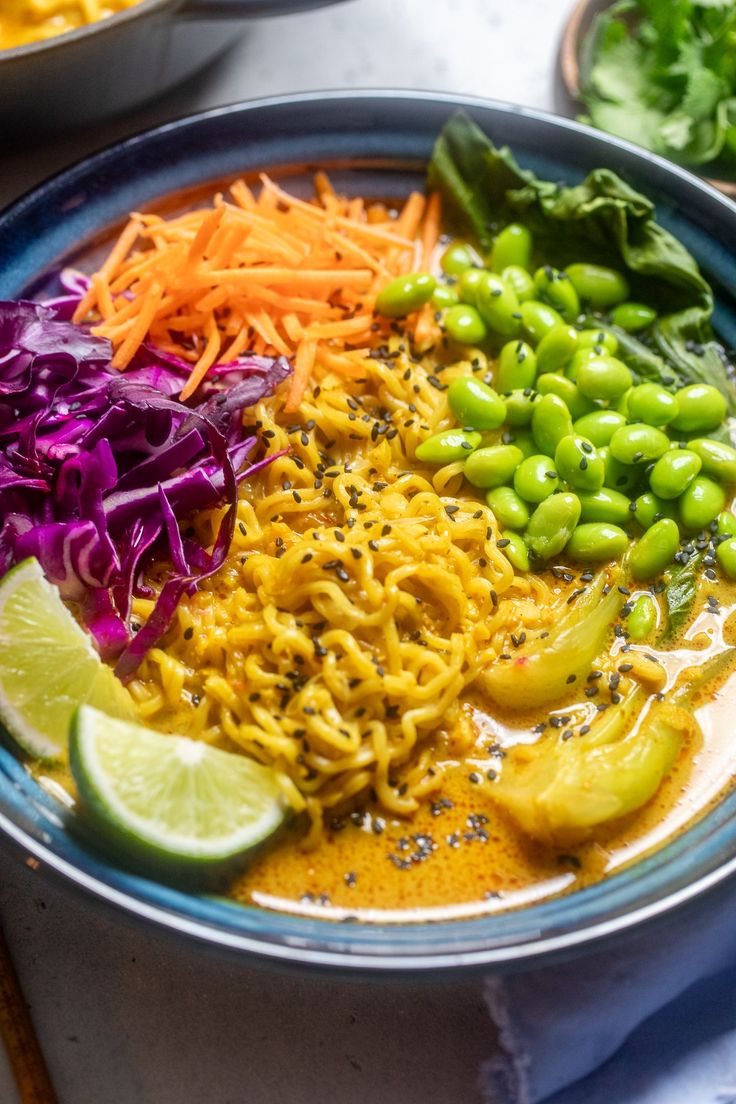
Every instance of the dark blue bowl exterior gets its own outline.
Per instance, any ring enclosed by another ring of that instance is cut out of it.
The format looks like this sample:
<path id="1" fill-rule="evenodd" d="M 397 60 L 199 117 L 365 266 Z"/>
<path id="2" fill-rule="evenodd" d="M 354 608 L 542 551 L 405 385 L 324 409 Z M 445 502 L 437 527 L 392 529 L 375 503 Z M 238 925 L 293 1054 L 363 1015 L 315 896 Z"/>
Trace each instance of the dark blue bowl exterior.
<path id="1" fill-rule="evenodd" d="M 0 216 L 0 296 L 15 297 L 37 284 L 44 274 L 88 248 L 97 236 L 131 211 L 177 190 L 253 170 L 331 164 L 339 181 L 366 194 L 401 195 L 418 183 L 439 129 L 456 107 L 465 107 L 496 143 L 510 145 L 523 165 L 548 178 L 574 182 L 595 166 L 611 167 L 656 202 L 659 219 L 693 252 L 718 294 L 716 325 L 726 345 L 736 346 L 736 206 L 687 173 L 636 148 L 570 122 L 505 105 L 433 94 L 364 92 L 315 94 L 236 105 L 175 122 L 102 152 L 40 186 Z M 184 893 L 124 872 L 82 848 L 65 829 L 57 805 L 40 791 L 8 749 L 0 747 L 0 832 L 24 854 L 36 857 L 48 870 L 127 913 L 196 938 L 212 946 L 285 962 L 368 970 L 413 971 L 465 966 L 514 968 L 554 956 L 571 956 L 685 905 L 704 901 L 736 871 L 736 792 L 726 797 L 713 811 L 653 855 L 594 887 L 518 911 L 470 920 L 400 925 L 341 924 L 278 914 Z"/>

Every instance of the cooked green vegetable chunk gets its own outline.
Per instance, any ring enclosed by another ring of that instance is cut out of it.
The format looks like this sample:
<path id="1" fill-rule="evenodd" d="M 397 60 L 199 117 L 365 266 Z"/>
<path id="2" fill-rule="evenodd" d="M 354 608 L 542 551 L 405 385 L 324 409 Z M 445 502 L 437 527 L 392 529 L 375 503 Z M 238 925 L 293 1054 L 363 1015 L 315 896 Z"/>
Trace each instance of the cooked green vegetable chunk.
<path id="1" fill-rule="evenodd" d="M 427 273 L 412 273 L 394 279 L 381 290 L 376 300 L 376 311 L 383 316 L 391 318 L 401 318 L 419 309 L 431 299 L 436 287 L 435 277 Z"/>
<path id="2" fill-rule="evenodd" d="M 460 344 L 476 345 L 484 341 L 487 335 L 487 328 L 481 316 L 475 307 L 466 303 L 461 303 L 447 309 L 443 318 L 443 325 L 449 337 Z"/>
<path id="3" fill-rule="evenodd" d="M 536 271 L 534 277 L 535 286 L 540 299 L 555 308 L 568 323 L 574 321 L 580 313 L 580 302 L 578 294 L 568 275 L 546 264 Z"/>
<path id="4" fill-rule="evenodd" d="M 604 483 L 605 467 L 603 459 L 588 439 L 572 434 L 560 439 L 555 452 L 555 465 L 561 478 L 576 489 L 594 492 L 600 490 Z"/>
<path id="5" fill-rule="evenodd" d="M 653 426 L 664 426 L 670 423 L 677 415 L 679 411 L 678 401 L 672 393 L 656 383 L 645 383 L 633 388 L 628 398 L 628 416 L 633 421 L 641 421 Z"/>
<path id="6" fill-rule="evenodd" d="M 572 560 L 583 562 L 603 562 L 616 559 L 623 555 L 629 543 L 629 538 L 626 532 L 617 525 L 603 522 L 593 522 L 580 525 L 573 532 L 566 546 L 567 553 Z"/>
<path id="7" fill-rule="evenodd" d="M 590 263 L 576 263 L 568 266 L 565 270 L 581 299 L 589 303 L 593 308 L 602 309 L 614 306 L 627 298 L 629 293 L 628 282 L 622 273 L 607 267 Z"/>
<path id="8" fill-rule="evenodd" d="M 559 477 L 553 461 L 549 456 L 542 454 L 535 454 L 524 459 L 518 466 L 513 474 L 514 489 L 527 503 L 537 503 L 541 502 L 555 492 L 559 485 Z"/>
<path id="9" fill-rule="evenodd" d="M 495 273 L 486 272 L 477 286 L 475 304 L 487 326 L 494 332 L 503 336 L 513 336 L 521 329 L 520 304 L 514 290 Z"/>
<path id="10" fill-rule="evenodd" d="M 630 370 L 622 361 L 608 354 L 603 354 L 585 360 L 577 369 L 576 384 L 584 396 L 596 400 L 615 400 L 624 394 L 632 385 L 632 376 Z"/>
<path id="11" fill-rule="evenodd" d="M 635 424 L 622 427 L 615 431 L 611 438 L 609 447 L 613 457 L 621 463 L 631 465 L 650 462 L 658 459 L 667 452 L 670 446 L 670 442 L 666 434 L 657 428 L 639 424 Z"/>
<path id="12" fill-rule="evenodd" d="M 502 348 L 500 353 L 496 372 L 495 383 L 500 392 L 529 389 L 535 385 L 537 371 L 537 355 L 528 343 L 518 340 L 513 340 L 506 343 Z"/>
<path id="13" fill-rule="evenodd" d="M 672 499 L 677 498 L 684 492 L 700 471 L 702 462 L 697 453 L 688 449 L 674 448 L 665 453 L 654 465 L 649 477 L 650 486 L 655 495 L 662 499 Z"/>
<path id="14" fill-rule="evenodd" d="M 657 318 L 657 312 L 645 304 L 630 302 L 626 302 L 620 304 L 613 309 L 611 316 L 613 324 L 631 333 L 637 333 L 651 325 Z"/>
<path id="15" fill-rule="evenodd" d="M 544 302 L 534 299 L 529 299 L 520 304 L 520 310 L 523 329 L 532 343 L 537 344 L 555 327 L 564 324 L 564 320 L 558 311 Z"/>
<path id="16" fill-rule="evenodd" d="M 457 378 L 450 383 L 448 391 L 448 403 L 453 414 L 461 426 L 481 430 L 489 430 L 497 428 L 506 420 L 506 404 L 492 388 L 471 376 Z"/>
<path id="17" fill-rule="evenodd" d="M 598 448 L 608 445 L 615 431 L 626 424 L 626 418 L 621 414 L 612 410 L 595 410 L 576 419 L 574 426 L 576 432 L 587 438 Z"/>
<path id="18" fill-rule="evenodd" d="M 517 533 L 509 529 L 502 532 L 502 536 L 499 546 L 512 564 L 517 570 L 525 572 L 530 570 L 530 562 L 528 550 L 523 538 Z"/>
<path id="19" fill-rule="evenodd" d="M 548 497 L 538 505 L 530 519 L 525 536 L 527 546 L 534 559 L 546 561 L 562 552 L 574 531 L 580 516 L 581 509 L 579 499 L 573 493 L 560 493 Z"/>
<path id="20" fill-rule="evenodd" d="M 647 639 L 657 627 L 658 615 L 657 607 L 653 598 L 643 594 L 636 599 L 627 618 L 626 625 L 630 639 L 637 642 Z"/>
<path id="21" fill-rule="evenodd" d="M 658 521 L 649 528 L 634 547 L 629 558 L 629 568 L 633 578 L 639 581 L 653 578 L 672 562 L 679 547 L 679 530 L 676 522 L 667 517 Z"/>
<path id="22" fill-rule="evenodd" d="M 585 523 L 590 522 L 605 522 L 624 527 L 631 519 L 632 515 L 630 498 L 621 493 L 605 486 L 595 492 L 578 493 L 581 505 L 581 521 Z"/>
<path id="23" fill-rule="evenodd" d="M 532 417 L 532 431 L 540 452 L 553 456 L 560 439 L 573 433 L 570 413 L 564 401 L 552 393 L 547 393 L 535 404 Z"/>
<path id="24" fill-rule="evenodd" d="M 450 276 L 459 276 L 467 269 L 481 265 L 481 260 L 474 248 L 468 242 L 454 241 L 446 248 L 440 259 L 440 265 L 444 273 Z"/>
<path id="25" fill-rule="evenodd" d="M 527 227 L 518 223 L 511 223 L 498 233 L 495 239 L 491 252 L 491 267 L 494 272 L 501 272 L 509 266 L 514 265 L 528 270 L 530 264 L 533 244 L 531 234 Z"/>
<path id="26" fill-rule="evenodd" d="M 420 443 L 416 450 L 416 458 L 424 463 L 442 465 L 465 459 L 481 444 L 482 439 L 480 434 L 459 429 L 449 429 L 433 435 Z"/>
<path id="27" fill-rule="evenodd" d="M 559 327 L 553 327 L 541 340 L 537 349 L 538 364 L 540 373 L 556 372 L 565 368 L 578 349 L 579 341 L 578 331 L 572 326 L 566 325 Z"/>
<path id="28" fill-rule="evenodd" d="M 706 433 L 719 427 L 725 419 L 727 412 L 727 399 L 721 392 L 709 384 L 693 384 L 676 391 L 678 413 L 670 424 L 674 430 L 689 433 Z"/>
<path id="29" fill-rule="evenodd" d="M 485 489 L 497 487 L 510 481 L 524 459 L 522 451 L 514 444 L 481 447 L 469 456 L 464 468 L 464 474 L 470 483 L 479 488 Z"/>
<path id="30" fill-rule="evenodd" d="M 725 483 L 736 483 L 736 449 L 725 443 L 707 438 L 696 438 L 688 442 L 688 447 L 701 458 L 703 473 Z"/>
<path id="31" fill-rule="evenodd" d="M 529 522 L 530 513 L 527 503 L 509 486 L 500 486 L 487 492 L 486 501 L 499 524 L 502 528 L 517 531 L 525 529 Z"/>
<path id="32" fill-rule="evenodd" d="M 704 528 L 714 521 L 724 508 L 726 501 L 726 492 L 722 487 L 706 476 L 697 476 L 690 484 L 679 500 L 680 517 L 683 524 L 689 530 L 699 530 Z"/>

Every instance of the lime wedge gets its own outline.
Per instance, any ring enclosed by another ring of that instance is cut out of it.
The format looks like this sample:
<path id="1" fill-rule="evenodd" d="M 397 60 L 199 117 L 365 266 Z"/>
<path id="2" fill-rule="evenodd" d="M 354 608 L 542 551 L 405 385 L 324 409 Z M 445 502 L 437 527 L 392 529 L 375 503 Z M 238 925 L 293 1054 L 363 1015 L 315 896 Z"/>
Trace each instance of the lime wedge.
<path id="1" fill-rule="evenodd" d="M 83 706 L 75 713 L 70 732 L 70 764 L 84 809 L 106 839 L 132 858 L 141 857 L 156 861 L 173 860 L 199 866 L 220 862 L 248 851 L 272 833 L 283 821 L 287 808 L 278 772 L 242 755 L 233 754 L 181 736 L 164 735 L 133 723 L 112 719 L 90 706 Z"/>
<path id="2" fill-rule="evenodd" d="M 79 626 L 64 605 L 56 588 L 46 580 L 38 561 L 28 558 L 5 575 L 0 583 L 0 721 L 23 751 L 36 758 L 51 759 L 63 755 L 71 717 L 78 705 L 89 702 L 118 717 L 134 717 L 134 710 L 129 694 L 95 651 L 91 639 Z"/>

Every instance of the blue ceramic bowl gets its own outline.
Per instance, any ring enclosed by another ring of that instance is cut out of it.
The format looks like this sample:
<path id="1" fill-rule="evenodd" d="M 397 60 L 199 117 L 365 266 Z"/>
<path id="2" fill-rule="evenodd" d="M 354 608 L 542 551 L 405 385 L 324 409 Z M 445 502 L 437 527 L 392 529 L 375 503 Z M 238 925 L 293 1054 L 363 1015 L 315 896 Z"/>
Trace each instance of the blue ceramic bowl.
<path id="1" fill-rule="evenodd" d="M 175 191 L 260 168 L 292 172 L 289 187 L 307 186 L 311 167 L 328 165 L 342 188 L 396 198 L 420 183 L 437 132 L 455 108 L 464 106 L 496 143 L 509 143 L 522 163 L 544 177 L 574 182 L 598 165 L 613 168 L 656 202 L 659 218 L 695 255 L 719 296 L 715 323 L 726 345 L 736 345 L 736 307 L 729 291 L 736 287 L 736 206 L 690 174 L 629 145 L 567 121 L 525 110 L 476 100 L 427 94 L 366 92 L 319 94 L 259 101 L 213 111 L 163 126 L 98 154 L 40 186 L 0 216 L 0 295 L 13 297 L 40 285 L 45 273 L 93 248 L 105 230 L 132 210 Z M 123 871 L 81 847 L 64 828 L 57 807 L 31 780 L 9 750 L 0 748 L 0 829 L 4 844 L 72 885 L 142 921 L 194 937 L 207 945 L 281 962 L 381 971 L 416 971 L 465 966 L 516 967 L 553 956 L 574 955 L 683 907 L 705 906 L 736 870 L 736 791 L 657 853 L 590 888 L 514 912 L 459 921 L 398 925 L 345 924 L 273 913 L 175 890 Z"/>

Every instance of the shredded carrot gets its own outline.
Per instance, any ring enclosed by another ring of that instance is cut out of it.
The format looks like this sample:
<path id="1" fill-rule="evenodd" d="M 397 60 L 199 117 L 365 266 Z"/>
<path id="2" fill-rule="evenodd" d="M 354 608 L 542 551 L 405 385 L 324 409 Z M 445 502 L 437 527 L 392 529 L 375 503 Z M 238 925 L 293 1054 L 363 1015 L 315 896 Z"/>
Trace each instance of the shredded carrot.
<path id="1" fill-rule="evenodd" d="M 242 180 L 232 184 L 229 197 L 215 195 L 210 205 L 169 217 L 148 213 L 132 215 L 75 313 L 76 322 L 92 316 L 94 333 L 112 341 L 114 366 L 124 371 L 146 340 L 192 365 L 181 398 L 192 395 L 215 363 L 229 361 L 246 352 L 291 356 L 295 363 L 286 404 L 288 411 L 298 410 L 315 367 L 348 378 L 360 376 L 362 359 L 387 340 L 390 325 L 373 314 L 377 293 L 396 276 L 431 262 L 440 231 L 440 197 L 412 193 L 397 216 L 385 204 L 341 196 L 325 173 L 315 175 L 315 203 L 292 195 L 264 175 L 257 193 Z M 414 326 L 418 344 L 437 338 L 433 312 L 428 308 L 418 313 Z"/>

